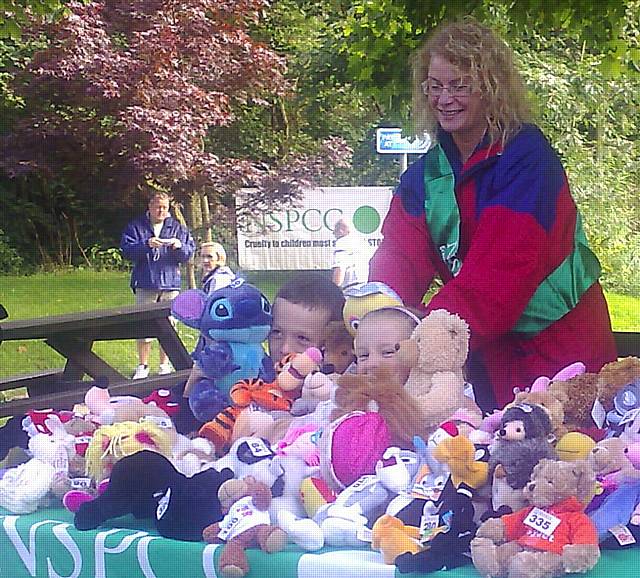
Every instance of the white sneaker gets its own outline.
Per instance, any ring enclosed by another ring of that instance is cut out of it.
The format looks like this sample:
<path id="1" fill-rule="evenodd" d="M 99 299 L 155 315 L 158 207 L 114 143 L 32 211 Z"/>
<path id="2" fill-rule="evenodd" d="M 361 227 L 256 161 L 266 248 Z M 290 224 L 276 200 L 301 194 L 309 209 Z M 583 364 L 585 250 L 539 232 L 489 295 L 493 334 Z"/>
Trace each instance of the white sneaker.
<path id="1" fill-rule="evenodd" d="M 132 379 L 135 380 L 147 378 L 149 375 L 149 367 L 146 365 L 142 364 L 138 365 Z"/>
<path id="2" fill-rule="evenodd" d="M 158 375 L 167 375 L 173 372 L 173 368 L 169 362 L 162 364 L 159 365 L 159 368 Z"/>

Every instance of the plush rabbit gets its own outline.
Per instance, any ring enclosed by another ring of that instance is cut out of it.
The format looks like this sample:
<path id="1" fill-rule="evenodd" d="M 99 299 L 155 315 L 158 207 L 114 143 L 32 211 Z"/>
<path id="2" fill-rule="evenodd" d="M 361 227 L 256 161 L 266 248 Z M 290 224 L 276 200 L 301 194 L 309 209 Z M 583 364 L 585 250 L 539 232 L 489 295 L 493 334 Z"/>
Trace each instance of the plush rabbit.
<path id="1" fill-rule="evenodd" d="M 58 416 L 52 416 L 44 422 L 52 434 L 41 433 L 37 434 L 30 439 L 28 444 L 29 450 L 33 456 L 31 460 L 7 471 L 0 481 L 0 506 L 16 514 L 24 514 L 33 512 L 41 505 L 46 505 L 46 499 L 55 476 L 68 474 L 69 456 L 75 453 L 75 437 L 67 433 Z"/>

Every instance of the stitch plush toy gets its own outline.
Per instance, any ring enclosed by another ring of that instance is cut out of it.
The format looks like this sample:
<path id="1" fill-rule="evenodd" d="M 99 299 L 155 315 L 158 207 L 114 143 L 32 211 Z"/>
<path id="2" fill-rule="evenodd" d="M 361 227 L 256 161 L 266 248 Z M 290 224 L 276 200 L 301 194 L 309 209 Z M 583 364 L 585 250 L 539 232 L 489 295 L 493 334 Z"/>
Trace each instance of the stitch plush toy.
<path id="1" fill-rule="evenodd" d="M 583 512 L 584 502 L 591 493 L 595 481 L 593 472 L 586 462 L 564 462 L 542 459 L 534 469 L 531 480 L 525 487 L 524 494 L 530 505 L 512 514 L 488 520 L 479 528 L 471 545 L 472 561 L 482 577 L 520 576 L 530 578 L 551 578 L 567 573 L 586 572 L 594 567 L 600 555 L 596 530 L 588 516 Z"/>
<path id="2" fill-rule="evenodd" d="M 226 576 L 235 578 L 245 576 L 249 571 L 249 563 L 245 552 L 245 548 L 259 546 L 263 552 L 272 553 L 282 550 L 287 545 L 287 536 L 283 530 L 271 524 L 268 510 L 271 500 L 271 492 L 269 487 L 251 477 L 246 477 L 241 480 L 230 480 L 222 484 L 218 491 L 218 498 L 226 515 L 222 521 L 209 526 L 203 530 L 203 540 L 213 543 L 225 543 L 219 561 L 220 570 Z"/>
<path id="3" fill-rule="evenodd" d="M 260 378 L 268 383 L 274 380 L 275 374 L 271 360 L 266 354 L 261 344 L 267 338 L 272 322 L 271 306 L 265 296 L 258 289 L 238 278 L 226 287 L 219 289 L 208 295 L 198 290 L 184 291 L 172 301 L 172 314 L 183 323 L 200 331 L 200 339 L 192 356 L 206 377 L 184 393 L 189 397 L 189 404 L 196 418 L 203 422 L 211 420 L 230 403 L 227 393 L 232 385 L 243 379 Z"/>

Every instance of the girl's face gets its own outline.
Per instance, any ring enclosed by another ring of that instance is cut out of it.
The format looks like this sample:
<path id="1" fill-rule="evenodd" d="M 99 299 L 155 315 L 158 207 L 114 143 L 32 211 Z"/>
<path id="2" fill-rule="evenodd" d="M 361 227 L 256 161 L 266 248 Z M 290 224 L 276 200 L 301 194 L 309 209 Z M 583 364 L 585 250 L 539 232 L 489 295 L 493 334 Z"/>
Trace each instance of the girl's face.
<path id="1" fill-rule="evenodd" d="M 379 320 L 365 320 L 363 320 L 358 327 L 354 342 L 354 346 L 357 363 L 357 374 L 370 374 L 381 368 L 386 369 L 402 383 L 406 382 L 411 369 L 400 362 L 396 348 L 397 344 L 411 336 L 407 323 L 397 319 Z"/>
<path id="2" fill-rule="evenodd" d="M 200 252 L 200 264 L 202 272 L 206 274 L 215 269 L 218 264 L 218 256 L 213 247 L 203 247 Z"/>

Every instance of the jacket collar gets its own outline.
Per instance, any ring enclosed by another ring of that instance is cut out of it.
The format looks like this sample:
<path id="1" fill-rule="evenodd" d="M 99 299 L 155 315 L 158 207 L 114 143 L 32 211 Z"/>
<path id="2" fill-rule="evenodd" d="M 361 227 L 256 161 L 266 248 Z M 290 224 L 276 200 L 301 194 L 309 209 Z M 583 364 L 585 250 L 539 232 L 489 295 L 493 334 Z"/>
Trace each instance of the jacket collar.
<path id="1" fill-rule="evenodd" d="M 584 510 L 585 505 L 578 500 L 575 496 L 572 496 L 547 508 L 540 508 L 546 510 L 550 510 L 555 513 L 580 512 Z"/>

